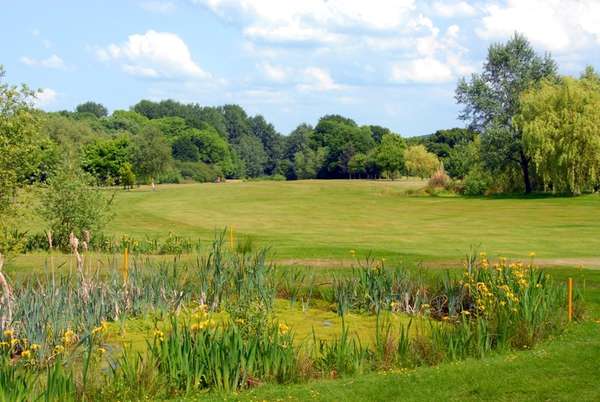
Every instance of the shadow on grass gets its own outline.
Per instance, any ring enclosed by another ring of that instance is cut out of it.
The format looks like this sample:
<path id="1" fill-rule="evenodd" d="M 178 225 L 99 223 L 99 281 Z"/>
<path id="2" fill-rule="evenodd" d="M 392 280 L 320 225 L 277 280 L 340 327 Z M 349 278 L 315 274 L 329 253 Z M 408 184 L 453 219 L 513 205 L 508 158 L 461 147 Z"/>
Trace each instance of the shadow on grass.
<path id="1" fill-rule="evenodd" d="M 484 196 L 462 196 L 466 199 L 473 199 L 492 200 L 499 199 L 497 200 L 510 199 L 521 199 L 525 200 L 532 199 L 574 199 L 596 195 L 599 193 L 585 193 L 580 195 L 576 195 L 567 193 L 558 193 L 554 194 L 550 193 L 539 193 L 507 193 L 495 194 Z"/>

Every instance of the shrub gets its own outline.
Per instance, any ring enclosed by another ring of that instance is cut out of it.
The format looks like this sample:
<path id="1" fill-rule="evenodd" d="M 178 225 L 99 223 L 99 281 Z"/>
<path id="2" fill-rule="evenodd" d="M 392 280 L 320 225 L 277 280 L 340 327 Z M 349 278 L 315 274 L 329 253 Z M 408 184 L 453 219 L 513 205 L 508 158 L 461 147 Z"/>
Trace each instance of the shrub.
<path id="1" fill-rule="evenodd" d="M 177 167 L 180 171 L 182 176 L 187 179 L 191 179 L 198 182 L 214 182 L 218 175 L 216 171 L 210 166 L 202 162 L 189 162 L 177 161 L 176 164 Z"/>
<path id="2" fill-rule="evenodd" d="M 44 192 L 39 212 L 49 225 L 57 246 L 65 247 L 68 242 L 69 235 L 72 231 L 78 238 L 86 238 L 85 232 L 98 233 L 107 224 L 111 217 L 110 207 L 113 198 L 104 191 L 98 188 L 92 187 L 90 177 L 84 172 L 67 168 L 60 171 L 52 178 Z"/>
<path id="3" fill-rule="evenodd" d="M 470 196 L 476 196 L 485 194 L 485 193 L 489 187 L 490 183 L 489 177 L 486 173 L 479 169 L 475 169 L 470 172 L 464 179 L 464 187 L 463 194 Z"/>
<path id="4" fill-rule="evenodd" d="M 443 188 L 448 189 L 450 184 L 450 177 L 446 173 L 443 168 L 440 168 L 432 175 L 428 182 L 428 188 Z"/>
<path id="5" fill-rule="evenodd" d="M 172 183 L 174 184 L 178 184 L 183 180 L 182 176 L 180 172 L 177 168 L 172 167 L 167 169 L 160 174 L 159 174 L 157 178 L 157 182 L 160 184 L 168 184 Z"/>

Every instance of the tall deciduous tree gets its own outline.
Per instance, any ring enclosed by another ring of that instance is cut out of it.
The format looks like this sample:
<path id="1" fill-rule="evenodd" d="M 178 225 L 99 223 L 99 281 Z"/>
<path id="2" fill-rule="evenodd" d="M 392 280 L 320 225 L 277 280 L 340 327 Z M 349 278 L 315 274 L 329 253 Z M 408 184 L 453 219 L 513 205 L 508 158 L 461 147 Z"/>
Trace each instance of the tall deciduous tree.
<path id="1" fill-rule="evenodd" d="M 82 152 L 81 165 L 84 170 L 92 175 L 97 179 L 99 183 L 111 185 L 119 182 L 121 168 L 123 164 L 130 161 L 131 155 L 131 142 L 128 136 L 122 135 L 118 137 L 106 139 L 98 139 L 91 143 L 84 146 Z"/>
<path id="2" fill-rule="evenodd" d="M 29 181 L 31 176 L 36 176 L 42 157 L 41 147 L 45 140 L 40 133 L 40 123 L 39 114 L 32 108 L 36 93 L 25 86 L 17 87 L 3 83 L 4 69 L 0 64 L 0 213 L 8 207 L 16 189 L 21 185 Z"/>
<path id="3" fill-rule="evenodd" d="M 358 127 L 353 120 L 337 115 L 329 115 L 321 118 L 314 131 L 312 142 L 313 149 L 321 147 L 326 149 L 327 153 L 322 176 L 333 178 L 349 177 L 348 163 L 356 153 L 367 153 L 375 146 L 375 142 L 368 127 Z"/>
<path id="4" fill-rule="evenodd" d="M 93 115 L 99 118 L 108 116 L 108 112 L 107 108 L 103 105 L 95 102 L 90 101 L 81 104 L 76 107 L 76 113 L 88 113 Z"/>
<path id="5" fill-rule="evenodd" d="M 277 172 L 280 159 L 281 159 L 282 149 L 282 142 L 281 135 L 275 130 L 274 126 L 266 121 L 263 116 L 258 115 L 249 119 L 251 131 L 254 136 L 261 140 L 262 143 L 268 158 L 265 168 L 265 174 L 271 175 Z"/>
<path id="6" fill-rule="evenodd" d="M 268 159 L 267 155 L 261 142 L 255 137 L 247 135 L 244 135 L 236 146 L 236 150 L 240 158 L 243 163 L 245 175 L 249 177 L 258 177 L 264 174 L 264 169 Z"/>
<path id="7" fill-rule="evenodd" d="M 532 157 L 538 172 L 542 177 L 545 185 L 559 192 L 579 193 L 584 190 L 593 189 L 600 184 L 600 87 L 590 72 L 579 80 L 568 77 L 563 78 L 559 83 L 544 82 L 539 89 L 532 89 L 523 94 L 521 101 L 521 112 L 515 119 L 515 123 L 523 133 L 523 142 L 525 150 Z"/>
<path id="8" fill-rule="evenodd" d="M 539 56 L 524 36 L 516 34 L 506 44 L 493 44 L 489 49 L 486 62 L 484 64 L 482 73 L 472 75 L 469 81 L 463 78 L 459 82 L 456 92 L 456 101 L 465 106 L 459 118 L 470 122 L 470 128 L 481 133 L 481 152 L 486 165 L 490 170 L 498 172 L 505 171 L 516 167 L 521 170 L 525 191 L 531 193 L 532 187 L 530 163 L 531 158 L 523 147 L 521 130 L 513 124 L 513 118 L 519 111 L 519 98 L 522 92 L 545 78 L 556 78 L 557 66 L 549 55 Z"/>
<path id="9" fill-rule="evenodd" d="M 384 134 L 379 145 L 374 152 L 374 158 L 380 170 L 386 173 L 390 178 L 394 179 L 399 172 L 404 168 L 404 153 L 406 148 L 405 141 L 399 135 L 391 134 Z"/>
<path id="10" fill-rule="evenodd" d="M 160 131 L 153 127 L 146 127 L 134 140 L 134 148 L 132 154 L 134 169 L 138 176 L 148 179 L 154 180 L 172 164 L 171 149 L 168 143 Z"/>

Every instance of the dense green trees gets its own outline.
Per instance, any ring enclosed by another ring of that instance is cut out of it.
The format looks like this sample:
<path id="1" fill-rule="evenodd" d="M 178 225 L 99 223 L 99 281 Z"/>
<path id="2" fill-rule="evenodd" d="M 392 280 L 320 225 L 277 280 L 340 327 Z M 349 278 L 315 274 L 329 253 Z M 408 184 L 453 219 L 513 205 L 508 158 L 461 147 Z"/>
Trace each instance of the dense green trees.
<path id="1" fill-rule="evenodd" d="M 597 77 L 592 71 L 588 70 L 579 81 L 569 77 L 562 78 L 559 82 L 549 81 L 543 82 L 540 88 L 533 88 L 521 95 L 520 114 L 515 118 L 516 125 L 523 133 L 523 148 L 530 155 L 544 186 L 557 192 L 580 193 L 585 190 L 594 190 L 600 183 L 600 88 Z"/>
<path id="2" fill-rule="evenodd" d="M 520 110 L 519 98 L 522 92 L 545 79 L 557 79 L 557 65 L 548 55 L 542 57 L 537 55 L 532 47 L 524 36 L 516 34 L 506 44 L 493 44 L 489 49 L 482 73 L 472 75 L 469 81 L 465 79 L 460 80 L 456 92 L 457 102 L 465 106 L 459 118 L 469 122 L 470 128 L 481 133 L 481 150 L 483 162 L 489 170 L 495 173 L 509 173 L 515 169 L 520 169 L 525 192 L 530 193 L 533 188 L 532 180 L 531 157 L 524 148 L 522 140 L 522 131 L 513 124 L 513 118 Z"/>
<path id="3" fill-rule="evenodd" d="M 266 121 L 263 116 L 259 115 L 249 119 L 250 128 L 253 136 L 259 139 L 262 144 L 267 157 L 266 163 L 264 167 L 264 175 L 272 175 L 279 172 L 279 164 L 282 154 L 282 136 L 275 130 L 274 126 Z"/>
<path id="4" fill-rule="evenodd" d="M 380 171 L 393 179 L 404 170 L 404 155 L 406 147 L 405 141 L 400 136 L 389 133 L 385 133 L 382 137 L 378 146 L 371 154 L 375 165 L 378 169 Z"/>
<path id="5" fill-rule="evenodd" d="M 22 222 L 28 210 L 29 201 L 17 192 L 21 188 L 36 181 L 45 180 L 55 168 L 58 158 L 54 143 L 40 131 L 42 117 L 41 113 L 33 108 L 36 93 L 25 86 L 18 87 L 7 84 L 3 81 L 4 77 L 4 69 L 0 64 L 0 255 L 9 256 L 20 251 L 24 243 L 24 235 L 22 231 Z"/>
<path id="6" fill-rule="evenodd" d="M 89 101 L 79 105 L 76 108 L 76 112 L 81 114 L 85 114 L 87 113 L 95 116 L 99 118 L 108 116 L 108 111 L 106 107 L 99 103 Z"/>
<path id="7" fill-rule="evenodd" d="M 248 135 L 243 135 L 235 146 L 235 148 L 242 162 L 242 171 L 246 176 L 253 177 L 258 177 L 264 174 L 266 164 L 268 161 L 268 157 L 263 147 L 261 142 L 258 138 Z"/>
<path id="8" fill-rule="evenodd" d="M 368 127 L 359 127 L 353 120 L 337 115 L 329 115 L 321 118 L 314 130 L 312 141 L 316 148 L 322 147 L 326 149 L 325 163 L 319 177 L 345 178 L 349 177 L 350 173 L 348 165 L 353 156 L 358 153 L 366 153 L 375 146 L 375 142 Z"/>
<path id="9" fill-rule="evenodd" d="M 141 178 L 146 182 L 156 180 L 172 163 L 171 150 L 166 138 L 161 131 L 152 126 L 146 126 L 138 135 L 133 138 L 133 148 L 130 153 L 130 160 L 133 165 L 133 169 L 136 175 Z"/>
<path id="10" fill-rule="evenodd" d="M 40 113 L 32 108 L 36 93 L 25 86 L 17 87 L 3 83 L 4 69 L 0 64 L 0 211 L 5 210 L 13 197 L 17 188 L 22 185 L 30 182 L 40 175 L 43 162 L 45 158 L 44 151 L 51 146 L 46 137 L 40 132 L 41 118 Z"/>
<path id="11" fill-rule="evenodd" d="M 131 142 L 128 136 L 122 135 L 117 137 L 97 139 L 82 148 L 81 165 L 85 172 L 90 174 L 97 179 L 100 184 L 109 185 L 120 184 L 121 168 L 123 164 L 130 161 L 131 153 Z"/>

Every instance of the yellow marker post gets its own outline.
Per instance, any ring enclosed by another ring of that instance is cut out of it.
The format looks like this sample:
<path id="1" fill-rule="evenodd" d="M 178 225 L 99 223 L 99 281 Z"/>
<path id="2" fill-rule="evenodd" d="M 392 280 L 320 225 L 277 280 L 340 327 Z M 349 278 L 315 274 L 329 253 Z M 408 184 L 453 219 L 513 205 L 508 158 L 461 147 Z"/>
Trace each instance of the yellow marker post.
<path id="1" fill-rule="evenodd" d="M 128 248 L 126 247 L 124 251 L 123 271 L 123 275 L 124 283 L 126 284 L 128 281 Z"/>
<path id="2" fill-rule="evenodd" d="M 573 279 L 568 277 L 568 321 L 571 322 L 573 318 Z"/>

